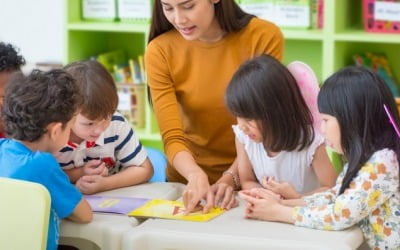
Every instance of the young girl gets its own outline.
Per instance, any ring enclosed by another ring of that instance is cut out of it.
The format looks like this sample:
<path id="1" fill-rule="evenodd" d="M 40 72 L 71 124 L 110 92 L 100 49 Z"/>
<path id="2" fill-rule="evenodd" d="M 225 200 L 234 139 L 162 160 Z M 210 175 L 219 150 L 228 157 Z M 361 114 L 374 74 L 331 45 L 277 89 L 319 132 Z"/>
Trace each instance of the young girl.
<path id="1" fill-rule="evenodd" d="M 381 78 L 367 69 L 359 67 L 347 67 L 336 73 L 326 80 L 318 96 L 318 105 L 323 119 L 321 129 L 329 146 L 339 153 L 344 155 L 348 161 L 338 179 L 335 187 L 328 191 L 295 200 L 280 200 L 258 188 L 242 192 L 241 196 L 247 201 L 246 217 L 255 219 L 293 223 L 299 226 L 328 230 L 341 230 L 357 224 L 362 230 L 367 241 L 372 249 L 400 249 L 400 207 L 399 174 L 400 136 L 397 131 L 400 121 L 395 102 L 390 90 Z"/>
<path id="2" fill-rule="evenodd" d="M 192 211 L 201 199 L 207 200 L 204 211 L 213 206 L 218 205 L 227 209 L 238 206 L 232 191 L 237 174 L 237 167 L 234 163 L 236 155 L 234 143 L 234 135 L 230 128 L 234 120 L 225 107 L 223 98 L 227 84 L 236 70 L 242 62 L 257 55 L 266 53 L 282 60 L 283 48 L 283 35 L 277 26 L 272 23 L 255 17 L 242 11 L 234 0 L 155 0 L 149 35 L 149 42 L 145 56 L 145 66 L 154 110 L 158 123 L 168 161 L 167 174 L 168 181 L 187 183 L 183 196 L 187 211 Z"/>
<path id="3" fill-rule="evenodd" d="M 312 117 L 295 80 L 286 67 L 274 58 L 266 55 L 262 55 L 244 63 L 234 75 L 226 90 L 226 101 L 228 108 L 237 118 L 237 124 L 233 128 L 236 138 L 237 157 L 240 180 L 243 190 L 262 186 L 286 198 L 299 198 L 303 193 L 313 192 L 321 188 L 328 188 L 334 185 L 336 175 L 326 152 L 322 136 L 316 133 L 312 126 Z"/>

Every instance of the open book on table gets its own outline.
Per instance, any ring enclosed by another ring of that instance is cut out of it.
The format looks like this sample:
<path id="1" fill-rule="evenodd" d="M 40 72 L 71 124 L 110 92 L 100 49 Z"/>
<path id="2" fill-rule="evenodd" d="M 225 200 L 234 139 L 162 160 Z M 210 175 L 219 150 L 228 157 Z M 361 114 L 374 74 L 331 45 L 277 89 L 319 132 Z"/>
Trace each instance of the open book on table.
<path id="1" fill-rule="evenodd" d="M 201 211 L 193 212 L 185 216 L 185 209 L 184 205 L 182 201 L 175 201 L 160 199 L 152 199 L 136 209 L 128 213 L 128 216 L 140 217 L 145 218 L 159 218 L 170 219 L 191 221 L 200 222 L 204 222 L 212 219 L 223 213 L 225 210 L 218 208 L 211 208 L 208 213 L 204 213 Z"/>
<path id="2" fill-rule="evenodd" d="M 187 215 L 184 214 L 185 208 L 183 202 L 160 199 L 139 198 L 133 197 L 119 197 L 95 195 L 85 195 L 85 197 L 94 212 L 122 214 L 134 217 L 145 218 L 160 218 L 182 220 L 201 222 L 204 222 L 212 219 L 223 213 L 225 210 L 218 208 L 211 208 L 208 213 L 204 213 L 201 211 L 193 212 Z"/>

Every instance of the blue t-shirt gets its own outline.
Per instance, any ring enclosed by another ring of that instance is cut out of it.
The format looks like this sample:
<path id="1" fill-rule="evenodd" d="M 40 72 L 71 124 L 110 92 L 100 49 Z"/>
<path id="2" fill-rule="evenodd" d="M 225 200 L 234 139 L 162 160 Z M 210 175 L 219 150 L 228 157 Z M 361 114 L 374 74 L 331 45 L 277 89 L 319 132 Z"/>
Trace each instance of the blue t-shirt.
<path id="1" fill-rule="evenodd" d="M 76 187 L 71 184 L 68 177 L 61 169 L 55 158 L 50 153 L 37 151 L 35 152 L 31 150 L 23 144 L 17 141 L 9 139 L 0 139 L 0 176 L 14 178 L 39 183 L 46 187 L 50 194 L 51 200 L 51 208 L 49 220 L 49 227 L 47 243 L 47 249 L 52 250 L 57 249 L 59 234 L 59 220 L 69 216 L 73 211 L 82 198 L 82 195 Z"/>

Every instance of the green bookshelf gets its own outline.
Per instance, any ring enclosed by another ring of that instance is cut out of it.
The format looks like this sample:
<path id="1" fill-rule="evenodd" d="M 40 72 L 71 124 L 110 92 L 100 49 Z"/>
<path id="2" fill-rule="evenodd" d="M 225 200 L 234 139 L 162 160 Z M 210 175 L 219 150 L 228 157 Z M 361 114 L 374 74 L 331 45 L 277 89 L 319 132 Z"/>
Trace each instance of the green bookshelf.
<path id="1" fill-rule="evenodd" d="M 342 67 L 353 64 L 352 56 L 356 53 L 369 52 L 385 52 L 392 66 L 396 78 L 400 80 L 400 67 L 393 67 L 400 64 L 400 34 L 382 34 L 364 32 L 362 24 L 362 0 L 325 0 L 324 30 L 307 30 L 283 29 L 285 41 L 284 64 L 296 60 L 303 61 L 311 66 L 321 82 L 334 72 Z M 124 49 L 129 57 L 135 58 L 140 54 L 144 54 L 147 42 L 149 23 L 89 21 L 83 21 L 81 17 L 81 0 L 65 0 L 66 10 L 66 32 L 65 63 L 88 58 L 91 56 L 116 49 Z M 146 104 L 145 111 L 145 129 L 136 130 L 144 145 L 162 149 L 162 145 L 156 120 L 150 107 Z"/>

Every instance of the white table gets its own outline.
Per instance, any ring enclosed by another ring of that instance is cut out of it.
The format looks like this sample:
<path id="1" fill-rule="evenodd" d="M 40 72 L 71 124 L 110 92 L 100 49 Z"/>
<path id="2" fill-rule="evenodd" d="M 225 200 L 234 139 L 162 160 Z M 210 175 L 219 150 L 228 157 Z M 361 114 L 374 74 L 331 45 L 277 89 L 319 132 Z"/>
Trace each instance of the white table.
<path id="1" fill-rule="evenodd" d="M 122 239 L 122 249 L 128 250 L 167 249 L 192 250 L 215 249 L 221 250 L 264 249 L 339 249 L 343 250 L 348 249 L 356 249 L 363 243 L 363 236 L 361 231 L 357 226 L 343 231 L 324 231 L 309 229 L 287 224 L 250 220 L 244 218 L 244 202 L 240 201 L 240 206 L 227 212 L 208 222 L 194 222 L 158 219 L 149 219 L 138 226 L 124 233 Z"/>
<path id="2" fill-rule="evenodd" d="M 78 247 L 82 250 L 94 250 L 98 249 L 111 250 L 117 250 L 121 248 L 121 241 L 123 233 L 139 225 L 141 221 L 134 218 L 124 215 L 95 213 L 92 222 L 87 224 L 79 224 L 66 220 L 62 220 L 60 226 L 60 244 L 66 244 Z M 166 183 L 150 183 L 103 192 L 97 194 L 95 195 L 100 195 L 120 197 L 120 196 L 146 198 L 158 198 L 174 200 L 178 199 L 182 194 L 184 188 L 184 184 L 168 182 Z"/>

